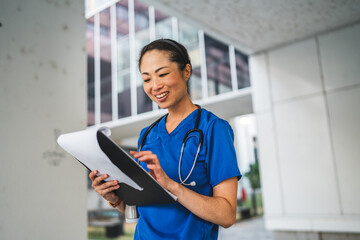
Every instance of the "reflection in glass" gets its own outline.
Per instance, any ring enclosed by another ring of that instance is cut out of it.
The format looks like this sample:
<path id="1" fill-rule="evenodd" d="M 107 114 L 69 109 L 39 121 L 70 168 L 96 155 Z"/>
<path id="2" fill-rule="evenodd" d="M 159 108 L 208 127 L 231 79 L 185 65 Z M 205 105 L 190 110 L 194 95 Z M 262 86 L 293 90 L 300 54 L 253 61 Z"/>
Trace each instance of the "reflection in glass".
<path id="1" fill-rule="evenodd" d="M 208 89 L 208 95 L 211 96 L 220 94 L 232 91 L 230 62 L 228 46 L 214 39 L 207 35 L 205 35 L 205 48 L 207 69 Z"/>
<path id="2" fill-rule="evenodd" d="M 116 4 L 116 18 L 117 40 L 117 79 L 118 107 L 118 118 L 126 117 L 131 115 L 131 110 L 130 79 L 130 61 L 129 34 L 128 7 L 128 0 L 122 0 Z"/>
<path id="3" fill-rule="evenodd" d="M 192 65 L 192 74 L 189 80 L 188 87 L 191 98 L 193 100 L 201 99 L 202 97 L 201 71 L 201 58 L 198 39 L 198 30 L 192 26 L 182 21 L 179 21 L 179 42 L 185 46 L 188 51 L 189 55 Z"/>
<path id="4" fill-rule="evenodd" d="M 127 69 L 123 71 L 118 73 L 118 117 L 120 118 L 124 117 L 132 115 L 131 114 L 131 104 L 130 83 L 130 69 Z"/>
<path id="5" fill-rule="evenodd" d="M 95 124 L 95 94 L 94 81 L 95 77 L 94 70 L 94 17 L 87 19 L 86 32 L 86 41 L 87 63 L 87 76 L 88 86 L 87 90 L 88 108 L 88 112 L 87 125 L 90 126 Z"/>
<path id="6" fill-rule="evenodd" d="M 179 42 L 186 46 L 190 44 L 197 44 L 198 42 L 198 29 L 187 23 L 182 21 L 179 21 Z"/>
<path id="7" fill-rule="evenodd" d="M 171 39 L 173 38 L 172 33 L 172 22 L 170 17 L 169 17 L 165 14 L 157 10 L 155 10 L 155 34 L 157 39 L 162 38 L 167 38 Z"/>
<path id="8" fill-rule="evenodd" d="M 149 13 L 148 6 L 137 0 L 134 0 L 135 19 L 135 32 L 141 31 L 141 30 L 150 28 L 149 27 Z"/>
<path id="9" fill-rule="evenodd" d="M 152 103 L 143 90 L 143 81 L 141 75 L 136 68 L 136 79 L 132 79 L 130 67 L 130 53 L 134 49 L 130 49 L 129 35 L 130 31 L 129 26 L 129 17 L 128 0 L 122 0 L 118 1 L 112 1 L 116 8 L 116 59 L 111 60 L 110 8 L 105 9 L 99 13 L 100 23 L 100 85 L 101 98 L 100 100 L 101 122 L 112 121 L 112 81 L 117 81 L 118 111 L 118 118 L 131 116 L 131 94 L 130 92 L 131 80 L 136 81 L 137 107 L 137 114 L 153 110 Z M 229 53 L 229 47 L 210 37 L 205 34 L 205 49 L 208 85 L 208 96 L 212 96 L 232 91 L 232 86 Z M 199 34 L 197 29 L 183 21 L 178 21 L 179 36 L 179 42 L 183 44 L 187 49 L 191 59 L 193 71 L 188 83 L 188 87 L 190 95 L 193 100 L 203 99 L 202 85 L 201 66 L 203 64 L 199 46 Z M 88 65 L 88 125 L 93 125 L 95 122 L 95 90 L 94 84 L 95 80 L 94 65 L 94 17 L 87 19 L 86 42 L 86 46 Z M 150 30 L 149 7 L 138 0 L 134 0 L 135 53 L 135 59 L 139 59 L 139 53 L 142 47 L 150 42 Z M 173 38 L 173 22 L 171 17 L 155 9 L 154 10 L 155 30 L 155 38 Z M 235 50 L 237 80 L 239 89 L 250 86 L 248 64 L 248 57 Z M 103 4 L 110 0 L 102 0 L 98 1 L 86 0 L 87 7 L 92 10 L 97 9 L 98 3 Z M 117 79 L 112 79 L 112 66 L 116 61 L 116 67 Z"/>
<path id="10" fill-rule="evenodd" d="M 110 27 L 110 7 L 100 12 L 100 65 L 101 87 L 101 122 L 106 122 L 112 120 L 112 101 L 111 88 L 112 90 L 111 83 L 111 41 L 110 32 L 111 34 Z"/>
<path id="11" fill-rule="evenodd" d="M 137 103 L 138 113 L 142 113 L 147 112 L 152 110 L 152 102 L 150 98 L 148 97 L 143 88 L 143 83 L 142 85 L 143 80 L 141 75 L 139 71 L 137 71 L 136 78 L 141 81 L 141 85 L 137 85 Z"/>
<path id="12" fill-rule="evenodd" d="M 248 57 L 240 52 L 235 50 L 236 65 L 237 75 L 238 87 L 239 89 L 249 87 L 250 85 L 249 71 L 248 64 Z"/>
<path id="13" fill-rule="evenodd" d="M 148 6 L 136 0 L 134 1 L 135 17 L 135 45 L 136 59 L 138 59 L 141 49 L 144 45 L 148 44 L 150 40 L 149 27 L 149 11 Z M 137 110 L 138 114 L 153 110 L 152 109 L 152 103 L 145 93 L 142 86 L 143 81 L 141 75 L 137 69 L 136 79 L 137 91 Z"/>
<path id="14" fill-rule="evenodd" d="M 109 4 L 112 0 L 85 0 L 85 10 L 86 14 L 87 14 L 97 9 L 101 8 L 101 7 Z"/>

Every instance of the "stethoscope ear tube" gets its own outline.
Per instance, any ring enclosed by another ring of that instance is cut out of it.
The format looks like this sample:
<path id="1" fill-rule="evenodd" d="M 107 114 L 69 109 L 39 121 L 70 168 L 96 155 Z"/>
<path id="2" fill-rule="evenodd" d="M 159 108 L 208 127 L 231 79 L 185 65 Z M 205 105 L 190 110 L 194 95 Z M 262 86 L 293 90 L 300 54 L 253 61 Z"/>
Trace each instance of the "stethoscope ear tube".
<path id="1" fill-rule="evenodd" d="M 203 141 L 203 134 L 201 130 L 197 128 L 195 128 L 193 129 L 188 131 L 184 137 L 183 140 L 183 144 L 185 144 L 187 140 L 189 134 L 196 132 L 199 133 L 200 137 L 199 140 L 199 144 L 197 145 L 202 145 Z"/>

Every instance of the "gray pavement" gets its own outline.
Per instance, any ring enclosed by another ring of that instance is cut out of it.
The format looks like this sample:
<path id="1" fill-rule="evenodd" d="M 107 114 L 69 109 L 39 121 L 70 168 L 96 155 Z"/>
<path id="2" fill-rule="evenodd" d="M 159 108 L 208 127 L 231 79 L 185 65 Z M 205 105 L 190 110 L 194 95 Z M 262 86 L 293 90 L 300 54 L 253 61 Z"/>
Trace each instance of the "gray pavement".
<path id="1" fill-rule="evenodd" d="M 219 240 L 272 240 L 274 239 L 273 234 L 273 232 L 265 229 L 264 222 L 263 218 L 259 217 L 247 220 L 243 220 L 234 224 L 234 225 L 227 229 L 221 228 L 220 226 L 219 235 Z"/>

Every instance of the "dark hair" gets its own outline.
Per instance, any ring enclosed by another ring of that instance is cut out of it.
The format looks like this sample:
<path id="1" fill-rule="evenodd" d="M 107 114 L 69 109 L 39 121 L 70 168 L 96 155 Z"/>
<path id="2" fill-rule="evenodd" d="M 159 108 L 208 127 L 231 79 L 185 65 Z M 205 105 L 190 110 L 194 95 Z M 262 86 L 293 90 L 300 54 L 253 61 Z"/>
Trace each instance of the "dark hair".
<path id="1" fill-rule="evenodd" d="M 191 68 L 191 73 L 192 71 L 192 67 L 190 59 L 187 51 L 185 47 L 181 44 L 171 39 L 159 39 L 151 42 L 143 47 L 140 53 L 140 58 L 139 56 L 138 65 L 140 71 L 140 66 L 143 55 L 147 52 L 151 50 L 156 50 L 167 51 L 169 54 L 169 61 L 177 63 L 179 70 L 182 71 L 184 70 L 187 64 L 189 64 Z"/>

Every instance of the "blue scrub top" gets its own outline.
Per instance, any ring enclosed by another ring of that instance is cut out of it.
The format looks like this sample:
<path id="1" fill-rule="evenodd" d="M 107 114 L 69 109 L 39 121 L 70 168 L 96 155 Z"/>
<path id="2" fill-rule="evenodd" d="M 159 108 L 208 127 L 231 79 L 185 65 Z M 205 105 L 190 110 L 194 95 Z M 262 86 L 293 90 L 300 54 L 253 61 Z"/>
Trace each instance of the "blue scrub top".
<path id="1" fill-rule="evenodd" d="M 242 178 L 238 168 L 234 145 L 234 134 L 228 122 L 219 118 L 207 110 L 202 109 L 199 128 L 204 133 L 204 140 L 194 169 L 186 183 L 196 181 L 196 186 L 185 186 L 198 193 L 208 196 L 213 196 L 212 188 L 221 182 L 232 177 Z M 179 203 L 174 204 L 143 206 L 138 207 L 140 217 L 136 227 L 135 235 L 134 239 L 218 239 L 218 225 L 211 223 L 200 218 L 193 214 Z M 195 110 L 186 118 L 168 135 L 165 124 L 166 116 L 149 132 L 142 149 L 144 151 L 149 150 L 156 154 L 160 162 L 161 166 L 169 177 L 179 183 L 178 170 L 178 166 L 183 138 L 188 131 L 194 128 L 197 115 L 199 110 Z M 186 178 L 192 166 L 196 154 L 199 137 L 199 133 L 191 133 L 188 137 L 184 150 L 181 167 L 181 175 L 183 180 Z M 142 130 L 139 137 L 139 144 L 144 134 L 148 127 Z M 141 163 L 144 168 L 148 170 L 145 163 Z"/>

